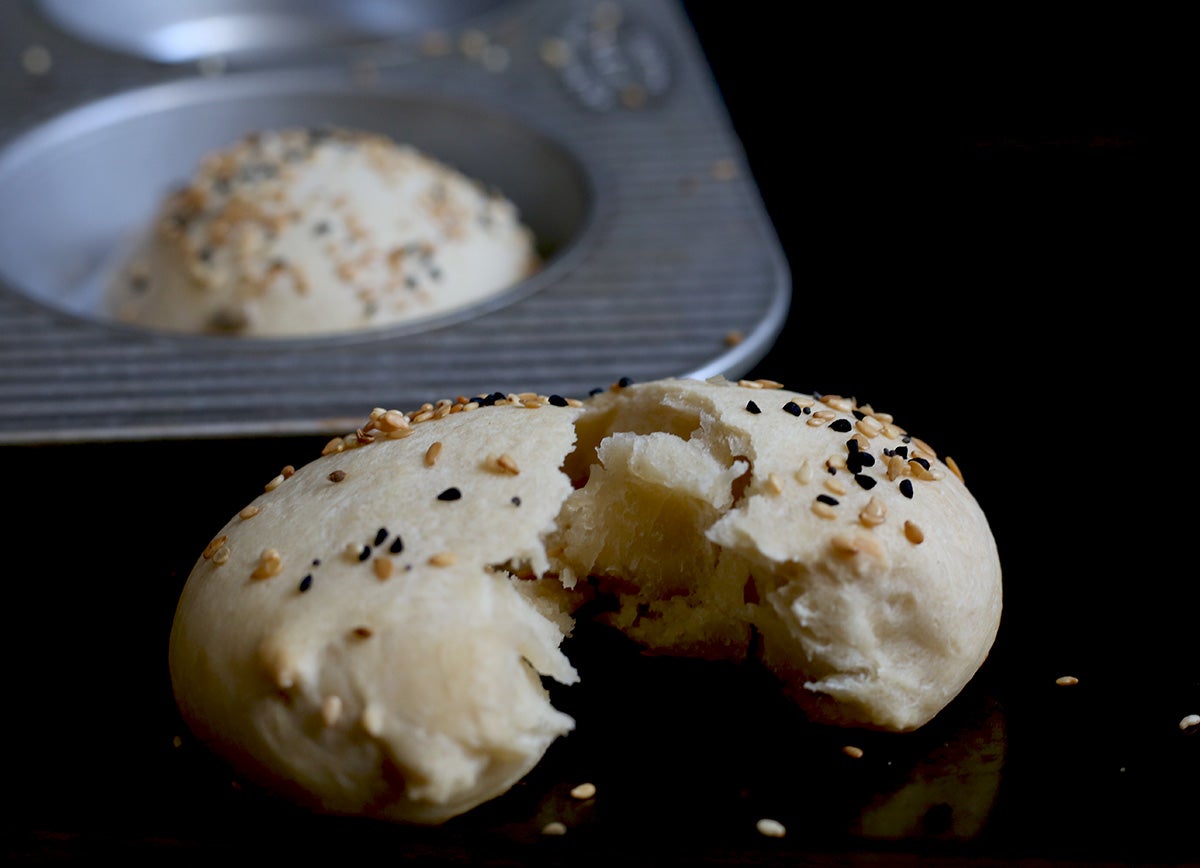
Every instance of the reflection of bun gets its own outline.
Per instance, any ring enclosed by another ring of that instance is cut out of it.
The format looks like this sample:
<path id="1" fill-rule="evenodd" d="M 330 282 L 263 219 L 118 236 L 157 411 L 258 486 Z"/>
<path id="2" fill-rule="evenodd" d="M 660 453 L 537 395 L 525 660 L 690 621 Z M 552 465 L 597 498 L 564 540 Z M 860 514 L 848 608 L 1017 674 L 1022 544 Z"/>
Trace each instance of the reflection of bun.
<path id="1" fill-rule="evenodd" d="M 197 733 L 248 775 L 319 809 L 435 823 L 505 791 L 574 722 L 550 706 L 539 675 L 571 684 L 576 674 L 558 648 L 578 603 L 594 592 L 615 597 L 609 621 L 652 651 L 729 660 L 758 655 L 816 720 L 896 730 L 918 728 L 954 698 L 982 663 L 995 636 L 1001 605 L 999 563 L 987 521 L 960 479 L 923 444 L 871 409 L 837 397 L 814 398 L 761 384 L 667 380 L 614 388 L 583 402 L 520 396 L 430 407 L 409 416 L 376 412 L 364 432 L 332 443 L 326 455 L 277 482 L 220 532 L 187 581 L 172 630 L 170 666 L 180 708 Z"/>
<path id="2" fill-rule="evenodd" d="M 428 156 L 378 135 L 353 131 L 290 129 L 257 133 L 207 157 L 190 183 L 167 198 L 140 248 L 110 286 L 110 303 L 116 317 L 134 324 L 167 330 L 262 336 L 296 336 L 366 329 L 458 310 L 480 302 L 526 278 L 537 263 L 532 236 L 509 201 Z"/>

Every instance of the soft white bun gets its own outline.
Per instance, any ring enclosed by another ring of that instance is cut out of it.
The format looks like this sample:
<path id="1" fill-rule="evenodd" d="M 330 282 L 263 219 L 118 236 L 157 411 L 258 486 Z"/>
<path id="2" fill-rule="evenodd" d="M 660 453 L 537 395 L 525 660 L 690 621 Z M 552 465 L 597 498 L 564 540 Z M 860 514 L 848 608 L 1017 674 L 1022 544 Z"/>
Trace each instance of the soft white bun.
<path id="1" fill-rule="evenodd" d="M 183 715 L 197 733 L 252 778 L 323 810 L 435 823 L 506 791 L 574 721 L 552 708 L 539 676 L 570 684 L 577 674 L 558 648 L 580 603 L 597 592 L 616 598 L 607 620 L 652 652 L 735 660 L 758 657 L 817 722 L 903 731 L 922 726 L 950 702 L 983 664 L 995 637 L 1001 612 L 1001 569 L 986 517 L 955 471 L 883 413 L 836 396 L 812 397 L 762 383 L 671 379 L 611 388 L 583 402 L 520 395 L 482 406 L 445 404 L 408 415 L 376 411 L 363 432 L 331 442 L 328 454 L 277 482 L 220 532 L 186 583 L 171 636 L 170 669 Z M 653 728 L 630 708 L 628 725 Z M 386 552 L 398 533 L 405 550 Z M 461 499 L 438 500 L 451 487 Z"/>
<path id="2" fill-rule="evenodd" d="M 825 722 L 902 731 L 922 726 L 958 694 L 985 660 L 998 630 L 1002 599 L 1000 561 L 985 514 L 958 476 L 923 441 L 909 436 L 891 417 L 838 396 L 813 397 L 756 382 L 662 380 L 609 391 L 594 398 L 578 424 L 580 442 L 567 467 L 588 484 L 571 495 L 560 516 L 551 548 L 561 552 L 564 576 L 593 576 L 623 604 L 611 621 L 651 650 L 733 660 L 757 653 L 813 718 Z"/>
<path id="3" fill-rule="evenodd" d="M 329 454 L 281 478 L 221 530 L 195 566 L 183 590 L 170 639 L 169 668 L 180 710 L 193 732 L 251 780 L 321 811 L 426 823 L 441 822 L 503 792 L 533 767 L 553 740 L 573 728 L 573 719 L 551 707 L 541 675 L 571 684 L 578 676 L 558 647 L 570 625 L 548 584 L 511 578 L 505 567 L 529 575 L 548 569 L 542 540 L 571 486 L 558 467 L 574 441 L 575 408 L 546 406 L 536 411 L 514 404 L 446 415 L 434 423 L 392 427 L 382 415 L 374 425 L 379 441 L 358 449 L 353 435 Z"/>
<path id="4" fill-rule="evenodd" d="M 380 135 L 348 130 L 281 129 L 258 132 L 207 156 L 188 185 L 167 197 L 153 223 L 109 286 L 107 304 L 117 318 L 137 325 L 180 332 L 236 334 L 246 336 L 302 336 L 370 329 L 448 313 L 481 303 L 530 275 L 538 263 L 531 231 L 521 223 L 515 204 L 432 157 Z"/>

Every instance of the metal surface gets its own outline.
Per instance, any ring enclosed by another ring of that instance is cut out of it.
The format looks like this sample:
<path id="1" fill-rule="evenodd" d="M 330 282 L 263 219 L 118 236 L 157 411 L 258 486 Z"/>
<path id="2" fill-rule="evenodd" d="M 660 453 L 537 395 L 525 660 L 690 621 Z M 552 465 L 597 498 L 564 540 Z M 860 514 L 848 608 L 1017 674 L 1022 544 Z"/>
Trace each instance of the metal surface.
<path id="1" fill-rule="evenodd" d="M 82 45 L 27 4 L 0 7 L 0 55 L 23 57 L 25 72 L 0 81 L 0 442 L 78 441 L 342 431 L 377 405 L 410 409 L 428 400 L 499 389 L 581 394 L 625 376 L 641 379 L 670 375 L 740 375 L 763 356 L 784 322 L 792 290 L 787 265 L 686 18 L 672 2 L 590 3 L 520 2 L 464 22 L 436 52 L 420 33 L 268 64 L 231 57 L 224 66 L 154 65 Z M 149 333 L 107 322 L 94 307 L 95 277 L 142 227 L 165 190 L 188 177 L 200 156 L 256 128 L 331 123 L 373 129 L 417 145 L 514 198 L 550 259 L 547 269 L 492 305 L 420 326 L 330 338 L 263 341 Z"/>

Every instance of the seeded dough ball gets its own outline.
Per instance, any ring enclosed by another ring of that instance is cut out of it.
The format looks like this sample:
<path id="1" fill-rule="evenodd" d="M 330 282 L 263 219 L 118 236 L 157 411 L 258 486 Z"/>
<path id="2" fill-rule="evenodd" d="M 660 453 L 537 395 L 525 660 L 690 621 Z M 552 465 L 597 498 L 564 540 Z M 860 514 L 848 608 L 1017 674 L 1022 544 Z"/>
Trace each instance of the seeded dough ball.
<path id="1" fill-rule="evenodd" d="M 528 277 L 538 264 L 532 235 L 509 200 L 429 156 L 380 135 L 341 129 L 287 129 L 258 132 L 206 157 L 191 182 L 168 197 L 136 250 L 110 284 L 107 302 L 116 318 L 132 324 L 171 331 L 256 336 L 301 336 L 369 329 L 453 312 L 484 301 Z"/>
<path id="2" fill-rule="evenodd" d="M 186 581 L 171 634 L 170 667 L 177 701 L 191 728 L 246 776 L 319 810 L 423 823 L 437 823 L 507 791 L 574 722 L 551 706 L 542 676 L 570 685 L 577 675 L 559 645 L 587 600 L 609 597 L 599 616 L 653 653 L 739 661 L 757 656 L 816 722 L 899 731 L 921 727 L 952 701 L 982 665 L 996 636 L 1001 610 L 1001 565 L 985 515 L 953 468 L 884 413 L 841 397 L 801 395 L 760 381 L 738 384 L 718 378 L 617 385 L 586 400 L 495 395 L 465 404 L 445 403 L 410 414 L 376 411 L 361 432 L 332 441 L 323 457 L 268 484 L 269 489 L 221 530 Z M 652 731 L 655 724 L 629 708 L 628 725 Z"/>
<path id="3" fill-rule="evenodd" d="M 181 712 L 192 731 L 248 779 L 318 811 L 422 823 L 441 822 L 507 790 L 536 764 L 552 741 L 572 730 L 574 721 L 551 706 L 542 676 L 572 684 L 577 674 L 558 647 L 572 623 L 553 586 L 513 575 L 534 576 L 548 568 L 542 540 L 571 484 L 557 468 L 573 442 L 574 407 L 525 408 L 518 403 L 459 412 L 419 425 L 381 415 L 367 430 L 380 439 L 362 447 L 353 435 L 329 453 L 274 483 L 218 533 L 190 574 L 178 605 L 169 645 L 170 675 Z"/>
<path id="4" fill-rule="evenodd" d="M 751 387 L 718 380 L 662 380 L 608 391 L 594 398 L 577 424 L 580 443 L 568 462 L 569 471 L 585 483 L 565 503 L 550 544 L 567 583 L 588 575 L 620 604 L 608 620 L 653 652 L 721 659 L 759 655 L 813 719 L 831 723 L 894 730 L 911 730 L 925 724 L 958 694 L 985 660 L 998 630 L 1002 599 L 999 557 L 986 517 L 962 481 L 929 445 L 905 432 L 890 416 L 837 396 L 814 397 L 756 383 Z"/>

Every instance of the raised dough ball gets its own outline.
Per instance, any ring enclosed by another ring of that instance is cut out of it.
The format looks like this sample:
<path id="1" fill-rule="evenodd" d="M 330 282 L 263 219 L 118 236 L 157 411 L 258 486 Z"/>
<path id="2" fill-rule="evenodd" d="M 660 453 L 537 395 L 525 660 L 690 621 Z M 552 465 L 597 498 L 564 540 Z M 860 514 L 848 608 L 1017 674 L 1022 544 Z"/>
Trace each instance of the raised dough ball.
<path id="1" fill-rule="evenodd" d="M 329 454 L 295 471 L 228 522 L 193 568 L 179 603 L 170 639 L 169 660 L 174 691 L 185 720 L 197 735 L 249 779 L 320 811 L 425 823 L 441 822 L 505 791 L 536 764 L 550 743 L 573 728 L 572 718 L 552 708 L 541 677 L 572 684 L 578 676 L 558 647 L 571 623 L 553 588 L 513 575 L 542 573 L 548 565 L 542 541 L 571 485 L 557 467 L 573 443 L 575 408 L 545 406 L 536 410 L 514 405 L 485 407 L 394 430 L 408 437 L 388 440 L 382 419 L 378 442 Z"/>
<path id="2" fill-rule="evenodd" d="M 750 653 L 757 633 L 762 659 L 809 714 L 819 721 L 903 731 L 922 726 L 956 696 L 984 662 L 998 629 L 1002 601 L 1000 560 L 985 514 L 958 476 L 922 441 L 908 435 L 891 417 L 837 396 L 815 397 L 776 388 L 753 388 L 719 380 L 658 380 L 597 395 L 578 422 L 580 444 L 567 466 L 588 483 L 567 499 L 552 543 L 567 576 L 592 576 L 622 604 L 610 621 L 652 651 L 737 660 Z"/>
<path id="3" fill-rule="evenodd" d="M 265 336 L 317 335 L 375 328 L 453 312 L 483 302 L 529 276 L 538 264 L 533 237 L 511 201 L 425 154 L 380 135 L 341 129 L 287 129 L 258 132 L 206 157 L 191 183 L 168 197 L 135 252 L 110 284 L 107 302 L 116 318 L 141 326 L 180 332 Z"/>

